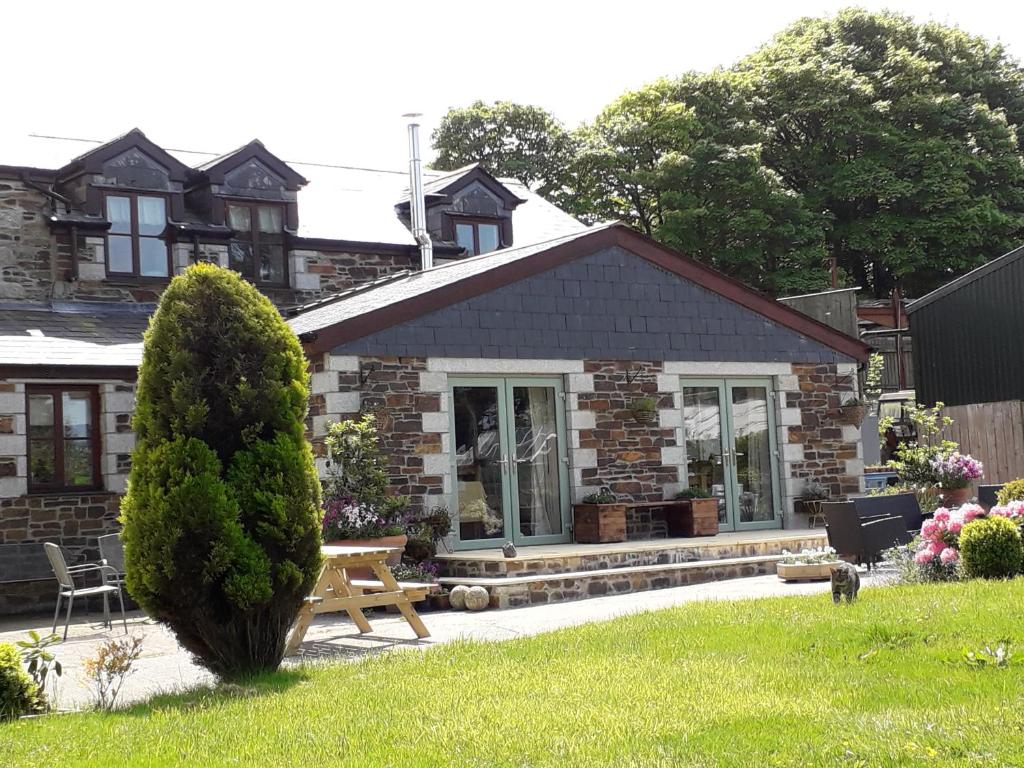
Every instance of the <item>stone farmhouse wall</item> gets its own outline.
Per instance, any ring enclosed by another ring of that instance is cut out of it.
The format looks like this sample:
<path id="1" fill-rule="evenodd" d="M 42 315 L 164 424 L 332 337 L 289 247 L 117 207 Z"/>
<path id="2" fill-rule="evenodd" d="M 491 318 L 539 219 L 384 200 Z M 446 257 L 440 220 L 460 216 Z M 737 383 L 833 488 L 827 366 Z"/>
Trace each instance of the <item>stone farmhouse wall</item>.
<path id="1" fill-rule="evenodd" d="M 154 303 L 166 283 L 109 279 L 106 273 L 105 240 L 102 235 L 78 234 L 76 262 L 69 233 L 52 231 L 47 221 L 48 202 L 44 195 L 18 181 L 0 178 L 0 300 L 46 301 L 51 299 L 91 301 Z M 410 256 L 393 253 L 329 252 L 297 248 L 288 253 L 289 287 L 263 291 L 279 306 L 286 307 L 314 300 L 414 266 Z M 221 242 L 198 242 L 198 259 L 227 266 L 228 247 Z M 191 241 L 171 244 L 172 265 L 176 273 L 183 271 L 196 257 L 195 247 Z"/>
<path id="2" fill-rule="evenodd" d="M 561 375 L 564 382 L 572 499 L 577 500 L 605 485 L 641 501 L 669 498 L 685 486 L 686 461 L 681 404 L 683 376 L 769 376 L 774 384 L 781 505 L 787 527 L 806 523 L 793 512 L 793 503 L 807 482 L 815 480 L 824 484 L 837 499 L 863 491 L 863 465 L 859 428 L 839 425 L 834 419 L 839 396 L 831 393 L 836 381 L 855 369 L 853 364 L 727 363 L 694 362 L 472 359 L 325 355 L 316 361 L 312 385 L 317 414 L 310 419 L 311 439 L 320 446 L 329 422 L 374 412 L 389 456 L 390 483 L 395 492 L 412 496 L 415 508 L 449 503 L 452 490 L 448 376 L 485 375 Z M 630 539 L 664 535 L 664 521 L 642 512 L 627 523 Z M 629 403 L 636 395 L 656 398 L 658 418 L 653 425 L 638 424 L 628 411 Z M 626 385 L 626 372 L 636 373 L 636 378 Z"/>

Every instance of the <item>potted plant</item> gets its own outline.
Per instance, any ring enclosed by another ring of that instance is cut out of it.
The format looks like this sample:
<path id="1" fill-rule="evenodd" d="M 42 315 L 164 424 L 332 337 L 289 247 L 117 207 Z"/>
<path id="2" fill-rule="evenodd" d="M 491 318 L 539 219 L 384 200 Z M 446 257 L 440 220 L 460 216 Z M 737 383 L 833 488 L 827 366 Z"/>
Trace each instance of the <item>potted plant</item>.
<path id="1" fill-rule="evenodd" d="M 782 557 L 777 564 L 777 574 L 780 579 L 786 581 L 806 581 L 825 580 L 831 578 L 832 568 L 839 564 L 840 560 L 832 547 L 821 547 L 813 549 L 804 549 L 798 555 L 783 549 Z"/>
<path id="2" fill-rule="evenodd" d="M 574 540 L 580 543 L 601 543 L 626 541 L 626 515 L 627 505 L 620 502 L 610 488 L 603 487 L 597 492 L 585 496 L 580 504 L 573 504 L 573 524 Z"/>
<path id="3" fill-rule="evenodd" d="M 983 463 L 968 455 L 954 451 L 947 454 L 935 456 L 930 463 L 938 485 L 941 489 L 944 506 L 949 507 L 959 506 L 967 502 L 971 495 L 971 482 L 983 476 Z"/>
<path id="4" fill-rule="evenodd" d="M 811 480 L 805 484 L 798 500 L 803 513 L 808 515 L 808 523 L 813 527 L 814 521 L 823 519 L 822 502 L 827 500 L 830 496 L 828 489 L 821 483 L 815 480 Z"/>
<path id="5" fill-rule="evenodd" d="M 640 397 L 632 400 L 629 407 L 634 419 L 637 423 L 649 425 L 655 423 L 657 419 L 657 413 L 656 409 L 657 401 L 654 397 Z"/>
<path id="6" fill-rule="evenodd" d="M 711 535 L 717 535 L 719 526 L 719 500 L 711 495 L 708 490 L 698 487 L 688 487 L 675 494 L 674 499 L 689 502 L 688 514 L 680 519 L 670 518 L 669 523 L 669 534 L 687 537 Z"/>
<path id="7" fill-rule="evenodd" d="M 328 475 L 324 485 L 324 514 L 322 526 L 322 539 L 327 544 L 351 546 L 385 546 L 399 549 L 387 559 L 390 566 L 399 564 L 407 539 L 402 519 L 408 501 L 406 497 L 388 494 L 389 482 L 384 458 L 380 449 L 374 415 L 368 414 L 358 421 L 348 420 L 330 425 L 326 441 L 328 461 Z"/>

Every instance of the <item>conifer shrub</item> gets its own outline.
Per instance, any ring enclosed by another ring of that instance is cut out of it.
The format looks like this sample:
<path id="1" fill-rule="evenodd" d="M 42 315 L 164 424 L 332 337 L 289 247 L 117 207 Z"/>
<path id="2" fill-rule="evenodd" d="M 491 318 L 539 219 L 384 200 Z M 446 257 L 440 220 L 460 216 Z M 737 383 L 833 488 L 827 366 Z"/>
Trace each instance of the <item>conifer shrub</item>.
<path id="1" fill-rule="evenodd" d="M 146 333 L 133 423 L 137 438 L 122 514 L 128 590 L 151 617 L 167 624 L 200 663 L 223 678 L 276 669 L 282 659 L 287 633 L 320 571 L 320 485 L 304 430 L 308 399 L 308 365 L 298 340 L 269 300 L 233 272 L 208 264 L 198 264 L 170 282 Z"/>

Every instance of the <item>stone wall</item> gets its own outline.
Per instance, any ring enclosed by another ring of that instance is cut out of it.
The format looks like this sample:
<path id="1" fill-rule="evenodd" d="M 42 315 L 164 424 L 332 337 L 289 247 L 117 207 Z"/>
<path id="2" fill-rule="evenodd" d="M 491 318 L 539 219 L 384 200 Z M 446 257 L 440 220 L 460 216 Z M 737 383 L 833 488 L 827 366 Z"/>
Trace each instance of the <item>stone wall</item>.
<path id="1" fill-rule="evenodd" d="M 95 492 L 91 493 L 17 497 L 0 499 L 0 614 L 34 612 L 52 608 L 56 592 L 56 583 L 42 546 L 45 541 L 60 545 L 69 564 L 99 560 L 97 537 L 120 530 L 118 521 L 120 495 L 113 493 Z"/>
<path id="2" fill-rule="evenodd" d="M 832 364 L 812 365 L 808 364 L 793 364 L 796 390 L 785 392 L 786 409 L 796 409 L 800 421 L 787 426 L 785 455 L 787 478 L 791 497 L 796 498 L 805 483 L 813 480 L 822 483 L 834 499 L 843 499 L 863 490 L 863 467 L 859 427 L 839 424 L 836 420 L 837 409 L 845 393 L 853 393 L 856 388 L 856 377 Z"/>
<path id="3" fill-rule="evenodd" d="M 573 402 L 575 419 L 574 428 L 578 434 L 573 436 L 573 468 L 578 471 L 579 485 L 588 492 L 602 486 L 609 486 L 613 492 L 644 501 L 660 501 L 666 498 L 666 490 L 675 491 L 679 483 L 677 431 L 673 426 L 662 426 L 660 412 L 652 424 L 638 423 L 629 407 L 636 398 L 647 397 L 656 399 L 658 411 L 675 408 L 674 393 L 659 389 L 659 375 L 663 370 L 663 363 L 648 361 L 585 361 L 583 376 L 576 377 Z M 639 516 L 634 518 L 635 535 L 640 535 L 640 529 L 655 522 Z"/>
<path id="4" fill-rule="evenodd" d="M 157 301 L 165 282 L 139 282 L 128 278 L 108 277 L 105 269 L 105 237 L 80 233 L 77 237 L 77 264 L 73 263 L 70 233 L 62 231 L 53 232 L 48 224 L 49 204 L 45 195 L 15 180 L 0 179 L 0 300 L 21 299 L 40 302 L 54 298 L 64 300 L 151 303 Z M 288 253 L 289 287 L 285 289 L 266 288 L 262 290 L 280 307 L 294 306 L 404 270 L 416 268 L 419 258 L 406 253 L 368 252 L 337 252 L 297 249 Z M 179 273 L 196 259 L 193 243 L 188 241 L 171 244 L 173 272 Z M 227 266 L 227 245 L 220 241 L 198 243 L 198 259 Z"/>
<path id="5" fill-rule="evenodd" d="M 445 504 L 444 494 L 451 490 L 447 478 L 449 472 L 448 402 L 446 377 L 428 372 L 425 358 L 405 357 L 352 357 L 325 355 L 313 361 L 308 429 L 323 472 L 323 438 L 330 423 L 343 419 L 359 418 L 360 414 L 373 413 L 377 419 L 383 449 L 388 460 L 388 470 L 392 492 L 409 496 L 412 508 L 417 511 L 433 503 Z"/>

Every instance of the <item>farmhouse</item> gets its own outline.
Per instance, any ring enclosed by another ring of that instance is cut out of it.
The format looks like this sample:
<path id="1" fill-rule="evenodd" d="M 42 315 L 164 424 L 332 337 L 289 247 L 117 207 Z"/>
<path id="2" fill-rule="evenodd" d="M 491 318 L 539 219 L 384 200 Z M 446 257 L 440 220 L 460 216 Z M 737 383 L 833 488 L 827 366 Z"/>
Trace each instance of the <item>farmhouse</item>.
<path id="1" fill-rule="evenodd" d="M 303 342 L 313 372 L 309 435 L 319 447 L 331 420 L 375 413 L 389 458 L 392 486 L 423 509 L 445 504 L 454 515 L 453 552 L 493 550 L 510 540 L 523 550 L 573 542 L 571 504 L 604 486 L 637 502 L 662 501 L 689 486 L 717 499 L 719 531 L 804 528 L 793 504 L 807 480 L 818 480 L 838 498 L 863 490 L 860 431 L 836 420 L 840 399 L 856 390 L 856 369 L 868 356 L 864 344 L 616 223 L 587 227 L 513 180 L 496 178 L 479 166 L 424 174 L 424 206 L 435 261 L 425 269 L 411 230 L 407 173 L 280 160 L 256 140 L 222 156 L 166 150 L 135 130 L 102 145 L 38 138 L 0 157 L 0 477 L 0 611 L 36 610 L 51 594 L 53 581 L 39 543 L 54 540 L 74 556 L 96 558 L 96 536 L 117 529 L 118 505 L 130 464 L 134 381 L 147 319 L 169 278 L 199 260 L 237 270 L 273 300 Z M 638 507 L 627 522 L 630 541 L 663 538 L 668 526 L 655 507 Z"/>

